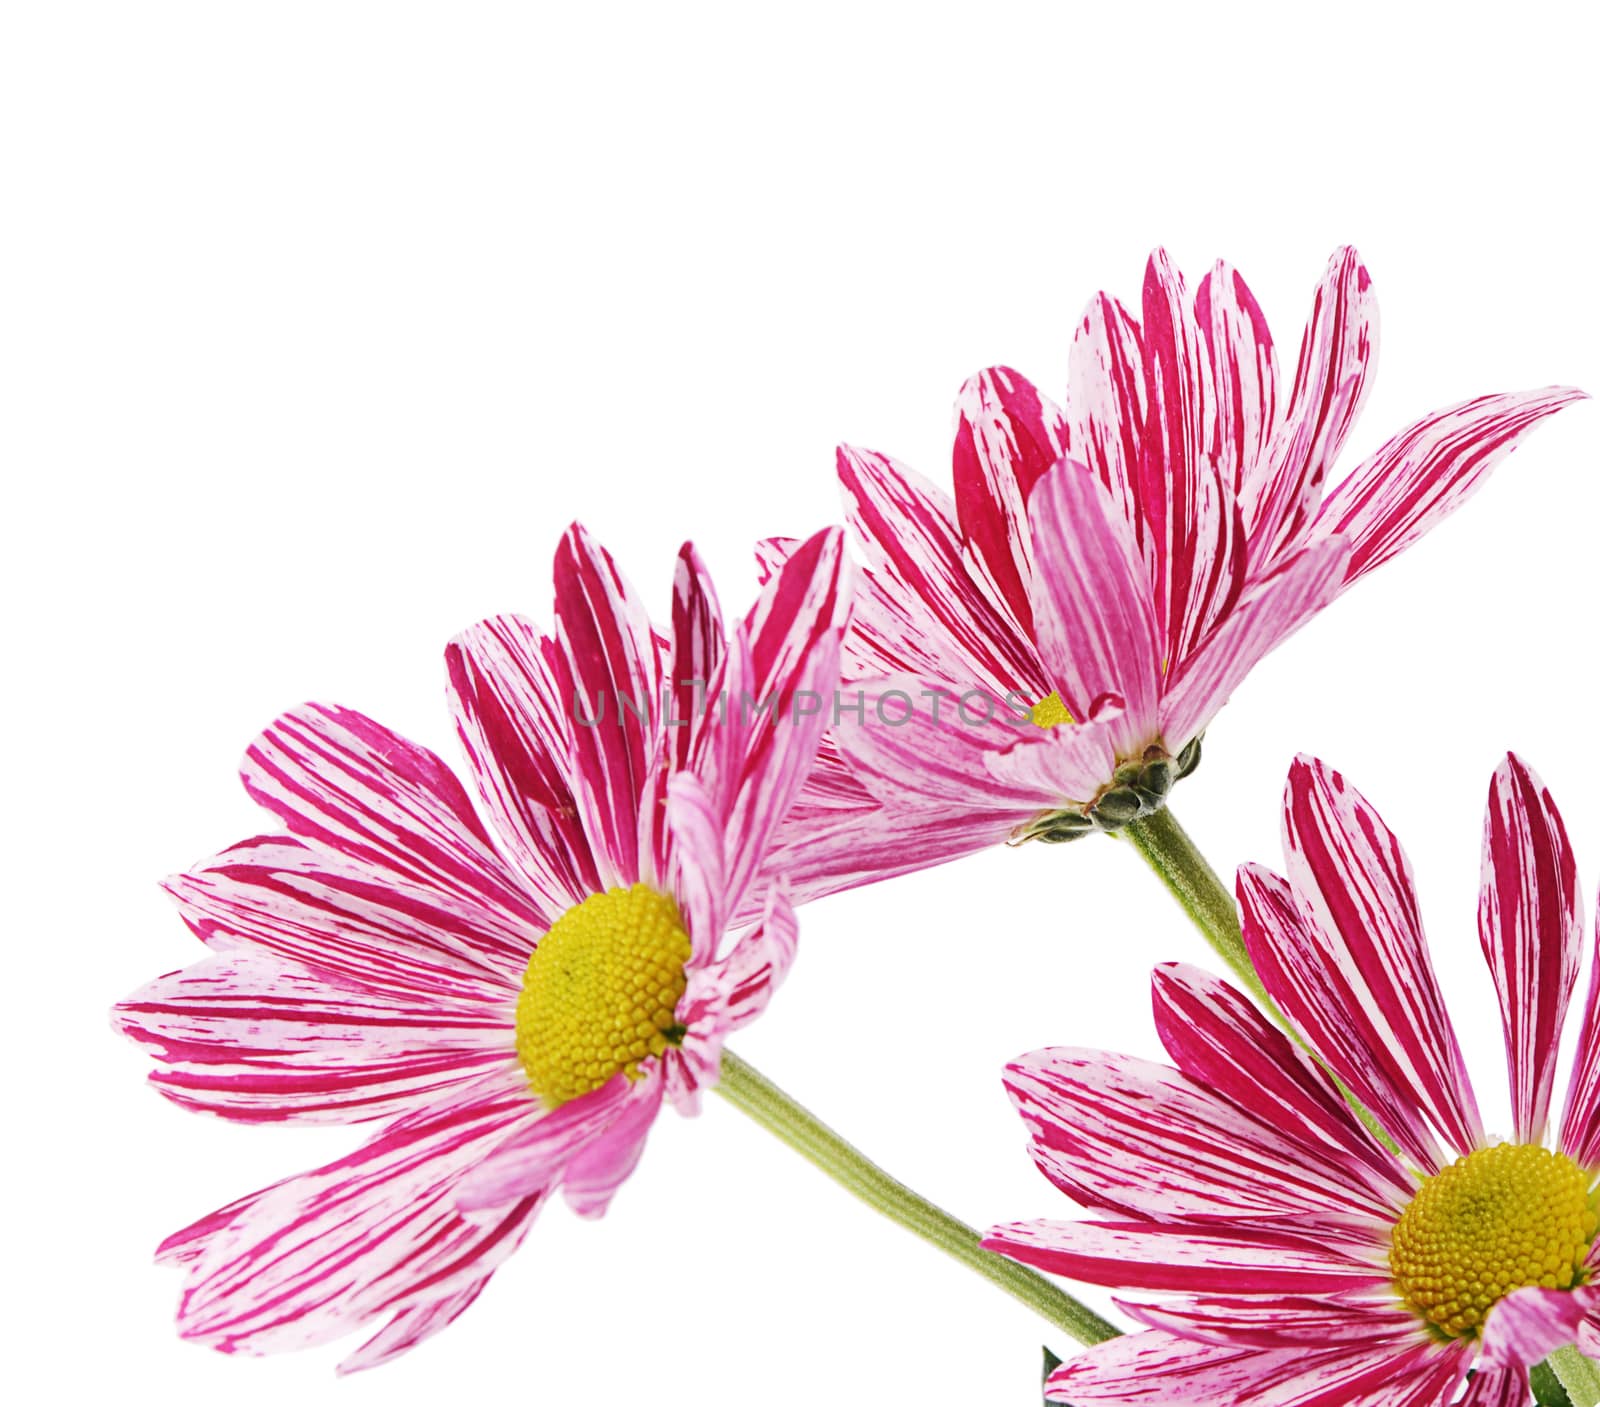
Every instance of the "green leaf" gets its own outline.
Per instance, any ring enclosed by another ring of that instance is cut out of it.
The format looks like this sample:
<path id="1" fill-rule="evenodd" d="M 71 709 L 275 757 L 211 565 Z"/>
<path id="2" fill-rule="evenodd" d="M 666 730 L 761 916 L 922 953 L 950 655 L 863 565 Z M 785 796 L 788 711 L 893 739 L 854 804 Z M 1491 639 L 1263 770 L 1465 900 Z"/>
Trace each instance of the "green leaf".
<path id="1" fill-rule="evenodd" d="M 1540 1407 L 1572 1407 L 1570 1399 L 1559 1378 L 1548 1362 L 1541 1362 L 1530 1370 L 1530 1383 L 1536 1401 Z"/>

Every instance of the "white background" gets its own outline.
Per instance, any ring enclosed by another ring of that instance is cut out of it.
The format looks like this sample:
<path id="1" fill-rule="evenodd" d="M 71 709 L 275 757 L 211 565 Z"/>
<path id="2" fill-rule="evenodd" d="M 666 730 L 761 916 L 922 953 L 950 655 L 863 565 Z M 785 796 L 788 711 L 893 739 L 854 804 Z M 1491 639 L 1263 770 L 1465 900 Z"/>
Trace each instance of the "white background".
<path id="1" fill-rule="evenodd" d="M 353 1131 L 239 1128 L 181 1113 L 140 1087 L 145 1062 L 107 1032 L 104 1009 L 143 980 L 200 956 L 154 881 L 262 825 L 232 776 L 241 748 L 279 710 L 309 696 L 357 705 L 453 758 L 439 651 L 451 632 L 490 612 L 549 610 L 548 556 L 563 525 L 581 515 L 665 614 L 673 551 L 692 535 L 736 607 L 753 591 L 752 540 L 833 520 L 832 445 L 841 437 L 891 452 L 947 482 L 950 401 L 965 375 L 1003 359 L 1060 394 L 1074 316 L 1100 286 L 1136 302 L 1146 251 L 1163 241 L 1195 279 L 1220 254 L 1244 271 L 1273 323 L 1286 375 L 1322 263 L 1345 240 L 1365 254 L 1384 314 L 1381 370 L 1346 465 L 1418 413 L 1471 394 L 1568 380 L 1597 391 L 1595 27 L 1579 7 L 1449 8 L 1412 23 L 1402 5 L 1290 8 L 830 6 L 785 8 L 12 4 L 0 40 L 3 341 L 6 901 L 6 1374 L 24 1401 L 434 1403 L 1032 1402 L 1043 1327 L 1028 1312 L 858 1206 L 718 1100 L 695 1123 L 663 1118 L 642 1167 L 600 1225 L 555 1208 L 464 1320 L 400 1364 L 337 1383 L 332 1352 L 263 1361 L 224 1359 L 174 1339 L 175 1276 L 147 1264 L 161 1235 L 240 1192 L 345 1150 Z M 1294 751 L 1314 750 L 1348 771 L 1408 842 L 1445 981 L 1494 1121 L 1505 1107 L 1498 1035 L 1473 925 L 1483 787 L 1502 749 L 1524 750 L 1563 801 L 1590 892 L 1600 867 L 1594 664 L 1600 417 L 1586 404 L 1542 427 L 1458 517 L 1317 620 L 1240 690 L 1176 808 L 1220 868 L 1277 856 L 1277 792 Z M 741 1051 L 896 1172 L 974 1223 L 1070 1210 L 1033 1171 L 997 1079 L 1004 1059 L 1039 1043 L 1096 1043 L 1154 1054 L 1145 975 L 1155 960 L 1204 955 L 1175 908 L 1123 847 L 1102 841 L 993 854 L 808 909 L 793 979 Z"/>

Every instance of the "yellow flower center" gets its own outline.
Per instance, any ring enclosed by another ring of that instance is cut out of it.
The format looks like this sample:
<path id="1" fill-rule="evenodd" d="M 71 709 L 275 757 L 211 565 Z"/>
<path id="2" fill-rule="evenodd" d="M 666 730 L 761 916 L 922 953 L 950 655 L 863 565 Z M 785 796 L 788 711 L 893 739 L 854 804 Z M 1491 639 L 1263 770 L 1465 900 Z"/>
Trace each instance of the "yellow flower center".
<path id="1" fill-rule="evenodd" d="M 1445 1336 L 1475 1336 L 1493 1305 L 1508 1294 L 1525 1287 L 1570 1288 L 1582 1279 L 1582 1266 L 1598 1225 L 1585 1174 L 1567 1156 L 1530 1144 L 1501 1144 L 1471 1152 L 1426 1181 L 1395 1224 L 1389 1260 L 1395 1283 L 1409 1306 Z"/>
<path id="2" fill-rule="evenodd" d="M 1047 729 L 1074 722 L 1072 716 L 1064 704 L 1057 690 L 1030 708 L 1030 718 L 1033 724 L 1043 729 Z"/>
<path id="3" fill-rule="evenodd" d="M 692 948 L 674 900 L 642 883 L 590 896 L 558 918 L 529 960 L 516 1012 L 516 1049 L 534 1092 L 548 1106 L 555 1107 L 601 1087 L 619 1072 L 637 1079 L 639 1062 L 679 1042 L 683 1033 L 674 1012 L 686 989 L 685 967 Z"/>

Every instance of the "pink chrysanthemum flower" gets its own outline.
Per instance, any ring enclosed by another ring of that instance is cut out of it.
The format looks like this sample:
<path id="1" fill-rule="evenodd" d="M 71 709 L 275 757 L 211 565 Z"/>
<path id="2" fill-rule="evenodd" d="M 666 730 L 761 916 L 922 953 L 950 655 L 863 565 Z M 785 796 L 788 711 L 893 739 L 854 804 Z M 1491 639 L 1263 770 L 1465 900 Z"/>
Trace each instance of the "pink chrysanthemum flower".
<path id="1" fill-rule="evenodd" d="M 280 718 L 247 752 L 244 785 L 287 829 L 247 841 L 169 883 L 186 921 L 216 956 L 154 982 L 116 1008 L 117 1025 L 157 1055 L 156 1088 L 181 1105 L 239 1120 L 390 1121 L 348 1157 L 242 1198 L 167 1239 L 160 1258 L 189 1266 L 178 1315 L 181 1334 L 223 1350 L 262 1353 L 319 1344 L 360 1326 L 382 1325 L 341 1367 L 348 1372 L 386 1361 L 447 1325 L 469 1305 L 557 1187 L 580 1214 L 598 1216 L 635 1165 L 663 1099 L 689 1114 L 718 1078 L 723 1039 L 761 1012 L 795 953 L 796 921 L 781 881 L 767 888 L 756 926 L 727 944 L 723 933 L 750 890 L 773 831 L 813 763 L 823 715 L 792 706 L 799 692 L 832 689 L 848 603 L 838 529 L 809 539 L 730 634 L 693 548 L 680 553 L 670 634 L 658 634 L 603 549 L 575 526 L 557 550 L 554 637 L 517 616 L 489 619 L 448 648 L 450 691 L 474 783 L 494 830 L 486 830 L 461 784 L 438 758 L 353 711 L 312 704 Z"/>
<path id="2" fill-rule="evenodd" d="M 1306 758 L 1291 769 L 1285 804 L 1287 880 L 1255 865 L 1240 870 L 1238 891 L 1247 945 L 1267 990 L 1310 1053 L 1309 1057 L 1232 987 L 1193 967 L 1167 965 L 1154 973 L 1154 1017 L 1175 1069 L 1121 1055 L 1066 1049 L 1037 1051 L 1008 1068 L 1007 1085 L 1032 1134 L 1035 1162 L 1057 1186 L 1101 1220 L 1029 1222 L 994 1228 L 985 1244 L 1023 1262 L 1080 1280 L 1166 1296 L 1121 1303 L 1148 1331 L 1109 1341 L 1068 1362 L 1051 1377 L 1049 1395 L 1080 1404 L 1160 1403 L 1324 1407 L 1354 1402 L 1414 1407 L 1451 1403 L 1474 1367 L 1461 1403 L 1516 1407 L 1530 1400 L 1527 1368 L 1566 1345 L 1600 1350 L 1596 1180 L 1600 1170 L 1600 961 L 1590 983 L 1565 1110 L 1552 1140 L 1547 1138 L 1558 1043 L 1579 967 L 1582 922 L 1574 858 L 1558 811 L 1533 772 L 1512 755 L 1490 783 L 1479 913 L 1480 940 L 1498 993 L 1509 1063 L 1513 1139 L 1488 1138 L 1429 956 L 1404 851 L 1373 809 L 1337 772 Z M 1387 1134 L 1381 1141 L 1344 1100 L 1335 1076 Z"/>
<path id="3" fill-rule="evenodd" d="M 1198 738 L 1234 688 L 1262 657 L 1340 592 L 1408 546 L 1463 501 L 1533 425 L 1582 394 L 1566 387 L 1479 397 L 1426 416 L 1392 438 L 1324 495 L 1324 483 L 1367 395 L 1377 347 L 1377 310 L 1367 271 L 1351 248 L 1335 253 L 1313 301 L 1292 382 L 1282 383 L 1266 319 L 1239 274 L 1220 262 L 1192 292 L 1162 251 L 1148 261 L 1140 318 L 1103 293 L 1092 300 L 1074 335 L 1066 408 L 1060 410 L 1015 371 L 996 367 L 968 381 L 957 402 L 953 498 L 885 455 L 844 446 L 837 457 L 848 518 L 867 566 L 845 649 L 846 679 L 865 694 L 859 711 L 847 696 L 814 779 L 784 830 L 782 862 L 808 897 L 925 866 L 1011 838 L 1066 839 L 1158 810 L 1171 784 L 1198 761 Z M 765 548 L 781 560 L 783 539 Z"/>

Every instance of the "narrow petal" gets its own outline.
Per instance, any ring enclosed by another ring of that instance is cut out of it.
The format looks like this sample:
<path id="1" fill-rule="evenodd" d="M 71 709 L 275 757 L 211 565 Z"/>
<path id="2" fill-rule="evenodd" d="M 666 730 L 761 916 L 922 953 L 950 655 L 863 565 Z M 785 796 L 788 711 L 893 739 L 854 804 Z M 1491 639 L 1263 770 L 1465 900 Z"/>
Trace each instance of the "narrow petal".
<path id="1" fill-rule="evenodd" d="M 1134 531 L 1142 557 L 1153 578 L 1156 568 L 1154 544 L 1138 498 L 1143 439 L 1148 412 L 1144 352 L 1137 320 L 1109 295 L 1101 293 L 1090 302 L 1075 333 L 1069 364 L 1068 422 L 1072 453 L 1099 478 Z"/>
<path id="2" fill-rule="evenodd" d="M 526 1115 L 514 1131 L 461 1177 L 454 1192 L 454 1206 L 466 1213 L 501 1209 L 556 1186 L 561 1180 L 569 1162 L 619 1118 L 634 1099 L 660 1098 L 646 1087 L 654 1082 L 647 1078 L 632 1080 L 618 1072 L 603 1086 L 553 1109 L 544 1109 L 527 1087 L 526 1077 L 518 1067 L 521 1084 L 519 1092 L 526 1105 Z"/>
<path id="3" fill-rule="evenodd" d="M 1327 471 L 1336 458 L 1365 401 L 1377 359 L 1378 311 L 1368 272 L 1353 247 L 1336 250 L 1315 295 L 1301 343 L 1294 381 L 1275 444 L 1270 449 L 1265 472 L 1245 487 L 1244 509 L 1253 560 L 1271 561 L 1317 511 Z"/>
<path id="4" fill-rule="evenodd" d="M 1220 440 L 1217 453 L 1225 480 L 1244 503 L 1248 486 L 1264 471 L 1277 420 L 1277 364 L 1273 341 L 1264 315 L 1241 275 L 1220 260 L 1198 285 L 1194 312 L 1210 358 Z"/>
<path id="5" fill-rule="evenodd" d="M 1390 1211 L 1387 1201 L 1373 1196 L 1336 1161 L 1313 1158 L 1275 1129 L 1168 1067 L 1111 1052 L 1054 1047 L 1027 1055 L 1006 1067 L 1005 1086 L 1033 1137 L 1035 1163 L 1071 1197 L 1087 1193 L 1089 1206 L 1156 1218 L 1292 1216 L 1307 1235 L 1324 1211 L 1345 1218 L 1382 1218 Z"/>
<path id="6" fill-rule="evenodd" d="M 1157 250 L 1147 265 L 1143 296 L 1143 328 L 1148 416 L 1139 471 L 1139 499 L 1154 539 L 1156 570 L 1154 582 L 1161 647 L 1158 658 L 1175 667 L 1230 609 L 1244 583 L 1243 521 L 1235 494 L 1218 467 L 1217 452 L 1225 431 L 1220 423 L 1211 360 L 1182 278 L 1164 251 Z"/>
<path id="7" fill-rule="evenodd" d="M 629 1097 L 612 1122 L 573 1155 L 567 1163 L 561 1185 L 564 1198 L 577 1215 L 596 1219 L 604 1214 L 620 1186 L 636 1169 L 660 1106 L 664 1083 L 661 1079 L 641 1079 L 629 1091 Z"/>
<path id="8" fill-rule="evenodd" d="M 1423 1109 L 1459 1152 L 1483 1146 L 1484 1132 L 1457 1039 L 1428 954 L 1408 862 L 1399 842 L 1368 802 L 1335 769 L 1303 756 L 1291 768 L 1285 796 L 1284 823 L 1289 879 L 1312 921 L 1307 930 L 1318 946 L 1327 981 L 1343 1000 L 1337 1010 L 1350 1034 L 1364 1044 L 1405 1099 Z"/>
<path id="9" fill-rule="evenodd" d="M 670 858 L 666 875 L 691 940 L 690 968 L 701 967 L 717 953 L 728 917 L 724 828 L 717 807 L 693 773 L 681 773 L 671 778 L 667 803 L 666 830 Z"/>
<path id="10" fill-rule="evenodd" d="M 1388 1275 L 1317 1242 L 1272 1229 L 1205 1226 L 1165 1226 L 1146 1221 L 1109 1223 L 1040 1220 L 992 1227 L 983 1240 L 985 1248 L 1056 1275 L 1113 1288 L 1260 1294 L 1333 1292 L 1366 1288 L 1388 1282 Z"/>
<path id="11" fill-rule="evenodd" d="M 1313 531 L 1347 535 L 1353 548 L 1347 579 L 1350 583 L 1405 549 L 1472 495 L 1490 471 L 1541 420 L 1586 395 L 1572 387 L 1549 387 L 1531 391 L 1478 397 L 1424 417 L 1388 441 L 1337 485 L 1315 517 Z"/>
<path id="12" fill-rule="evenodd" d="M 149 983 L 115 1008 L 112 1020 L 119 1031 L 149 1048 L 161 1065 L 149 1078 L 158 1091 L 182 1106 L 242 1121 L 351 1122 L 393 1116 L 513 1060 L 509 1012 L 440 1001 L 402 1002 L 358 988 L 335 985 L 323 975 L 286 964 L 273 956 L 245 951 L 223 954 Z"/>
<path id="13" fill-rule="evenodd" d="M 696 766 L 711 729 L 705 725 L 708 702 L 719 690 L 727 645 L 720 607 L 710 575 L 692 544 L 686 543 L 681 547 L 674 579 L 670 664 L 667 682 L 672 709 L 669 722 L 668 746 L 673 771 Z"/>
<path id="14" fill-rule="evenodd" d="M 403 880 L 282 834 L 248 839 L 166 884 L 188 926 L 210 947 L 227 950 L 246 945 L 323 974 L 338 983 L 414 998 L 496 1004 L 514 996 L 543 925 L 493 907 L 492 896 L 458 895 Z"/>
<path id="15" fill-rule="evenodd" d="M 458 780 L 438 757 L 352 710 L 309 703 L 279 718 L 248 750 L 241 772 L 247 792 L 297 835 L 367 868 L 376 884 L 393 883 L 435 892 L 452 907 L 488 909 L 538 929 L 550 920 L 524 884 L 496 853 Z M 502 956 L 516 958 L 518 944 L 502 944 Z"/>
<path id="16" fill-rule="evenodd" d="M 1074 719 L 1089 722 L 1109 706 L 1120 707 L 1123 718 L 1113 742 L 1119 755 L 1134 755 L 1156 737 L 1161 662 L 1151 587 L 1131 529 L 1103 485 L 1080 465 L 1069 459 L 1048 473 L 1037 485 L 1029 503 L 1029 516 L 1039 562 L 1038 595 L 1033 604 L 1036 635 L 1048 675 Z"/>
<path id="17" fill-rule="evenodd" d="M 736 940 L 727 953 L 691 977 L 681 1018 L 694 1039 L 716 1034 L 719 1050 L 721 1037 L 745 1027 L 763 1012 L 794 961 L 798 935 L 798 920 L 781 877 L 768 887 L 764 913 L 759 923 Z"/>
<path id="18" fill-rule="evenodd" d="M 849 525 L 862 546 L 869 577 L 876 579 L 875 612 L 857 608 L 858 628 L 876 632 L 879 652 L 886 658 L 903 658 L 920 653 L 972 676 L 970 681 L 1002 693 L 1038 672 L 1032 644 L 971 573 L 953 501 L 920 476 L 883 455 L 842 445 L 838 452 L 838 470 Z"/>
<path id="19" fill-rule="evenodd" d="M 1153 972 L 1152 989 L 1155 1020 L 1162 1044 L 1180 1069 L 1259 1118 L 1304 1149 L 1308 1157 L 1322 1159 L 1364 1185 L 1373 1196 L 1396 1211 L 1415 1194 L 1415 1179 L 1369 1134 L 1325 1071 L 1310 1059 L 1247 998 L 1219 978 L 1197 967 L 1167 963 Z"/>
<path id="20" fill-rule="evenodd" d="M 573 708 L 574 790 L 584 830 L 596 852 L 601 881 L 607 887 L 632 884 L 641 878 L 641 823 L 648 826 L 654 814 L 642 805 L 661 743 L 659 726 L 663 681 L 660 653 L 647 612 L 608 554 L 581 526 L 574 524 L 563 538 L 555 554 L 555 607 L 559 640 L 569 669 L 572 694 L 560 702 Z"/>
<path id="21" fill-rule="evenodd" d="M 1529 1368 L 1545 1359 L 1552 1352 L 1575 1342 L 1588 1315 L 1600 1305 L 1600 1286 L 1587 1285 L 1569 1289 L 1547 1289 L 1535 1286 L 1514 1291 L 1493 1306 L 1482 1332 L 1482 1355 L 1487 1362 L 1503 1366 Z"/>
<path id="22" fill-rule="evenodd" d="M 490 1077 L 457 1096 L 393 1123 L 352 1153 L 318 1170 L 288 1179 L 241 1203 L 232 1219 L 218 1225 L 214 1216 L 194 1258 L 177 1316 L 181 1335 L 224 1351 L 257 1354 L 309 1347 L 407 1308 L 429 1304 L 482 1281 L 517 1245 L 539 1202 L 531 1196 L 494 1218 L 470 1222 L 455 1211 L 452 1196 L 462 1174 L 527 1117 L 531 1103 L 519 1078 Z"/>
<path id="23" fill-rule="evenodd" d="M 722 799 L 726 821 L 726 900 L 729 911 L 736 909 L 761 867 L 768 844 L 811 773 L 825 729 L 830 723 L 840 676 L 840 647 L 851 603 L 842 531 L 828 528 L 797 548 L 761 593 L 739 630 L 741 677 L 749 678 L 756 704 L 746 713 L 743 696 L 729 706 L 738 715 L 723 726 L 736 730 L 737 745 L 730 744 L 736 774 Z"/>
<path id="24" fill-rule="evenodd" d="M 490 1277 L 484 1276 L 468 1283 L 464 1288 L 445 1296 L 401 1310 L 392 1317 L 386 1325 L 338 1364 L 337 1373 L 342 1376 L 377 1367 L 394 1360 L 450 1325 L 474 1302 L 487 1284 Z M 521 1234 L 525 1234 L 527 1223 L 523 1223 Z"/>
<path id="25" fill-rule="evenodd" d="M 1455 1407 L 1529 1407 L 1534 1401 L 1526 1369 L 1519 1368 L 1498 1368 L 1480 1360 Z"/>
<path id="26" fill-rule="evenodd" d="M 1560 1149 L 1581 1166 L 1592 1166 L 1600 1162 L 1600 904 L 1597 904 L 1594 955 L 1560 1133 Z"/>
<path id="27" fill-rule="evenodd" d="M 1116 1301 L 1119 1309 L 1148 1328 L 1165 1330 L 1186 1339 L 1225 1346 L 1240 1345 L 1262 1349 L 1328 1349 L 1347 1346 L 1410 1346 L 1433 1341 L 1418 1317 L 1390 1294 L 1362 1299 L 1348 1295 L 1333 1297 L 1251 1296 L 1238 1297 L 1198 1296 L 1150 1305 Z"/>
<path id="28" fill-rule="evenodd" d="M 1583 937 L 1575 856 L 1552 797 L 1531 769 L 1512 753 L 1498 766 L 1490 785 L 1483 840 L 1482 877 L 1478 918 L 1480 941 L 1496 983 L 1506 1044 L 1516 1139 L 1521 1142 L 1542 1143 L 1549 1110 L 1560 1038 L 1577 974 Z"/>
<path id="29" fill-rule="evenodd" d="M 1024 630 L 1031 630 L 1030 585 L 1034 571 L 1026 508 L 1027 500 L 1040 477 L 1068 452 L 1068 436 L 1064 415 L 1023 376 L 1002 365 L 978 374 L 964 385 L 958 398 L 953 464 L 956 509 L 962 531 L 988 573 L 995 588 Z"/>
<path id="30" fill-rule="evenodd" d="M 1281 565 L 1249 589 L 1211 637 L 1176 670 L 1162 703 L 1162 734 L 1173 753 L 1206 728 L 1240 682 L 1262 658 L 1327 604 L 1342 589 L 1350 546 L 1341 538 L 1320 539 L 1288 556 Z"/>
<path id="31" fill-rule="evenodd" d="M 530 621 L 511 615 L 489 618 L 458 635 L 446 649 L 449 694 L 456 725 L 479 794 L 508 852 L 547 913 L 554 917 L 602 885 L 578 816 L 570 779 L 573 720 L 560 701 L 547 657 L 554 647 Z"/>

